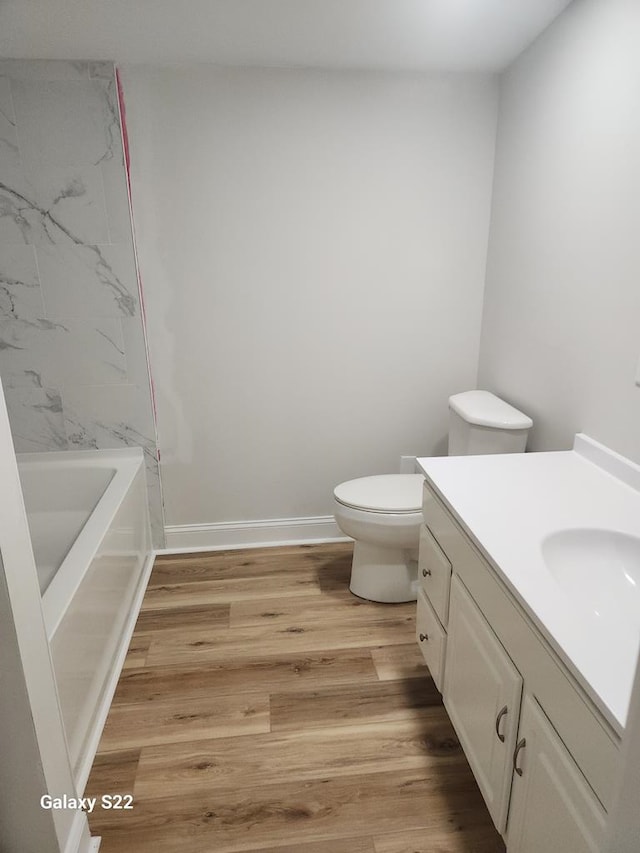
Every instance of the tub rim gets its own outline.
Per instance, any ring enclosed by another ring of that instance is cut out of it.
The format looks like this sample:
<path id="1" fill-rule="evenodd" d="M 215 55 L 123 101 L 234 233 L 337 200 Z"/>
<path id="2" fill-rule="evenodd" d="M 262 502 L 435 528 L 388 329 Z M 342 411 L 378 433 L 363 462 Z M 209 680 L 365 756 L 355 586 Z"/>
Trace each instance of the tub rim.
<path id="1" fill-rule="evenodd" d="M 41 601 L 47 637 L 51 642 L 92 561 L 96 555 L 115 516 L 137 473 L 142 469 L 144 474 L 144 450 L 140 447 L 95 450 L 31 452 L 16 454 L 19 468 L 27 470 L 44 467 L 84 469 L 88 467 L 114 469 L 115 472 L 42 596 Z M 82 562 L 82 568 L 78 570 L 78 562 Z"/>

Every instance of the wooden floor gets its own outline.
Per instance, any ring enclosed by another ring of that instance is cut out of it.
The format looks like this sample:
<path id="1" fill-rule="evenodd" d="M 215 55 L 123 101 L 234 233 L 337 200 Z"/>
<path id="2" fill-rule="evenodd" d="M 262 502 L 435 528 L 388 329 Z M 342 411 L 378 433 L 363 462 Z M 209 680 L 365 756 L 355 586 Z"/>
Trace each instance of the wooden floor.
<path id="1" fill-rule="evenodd" d="M 500 853 L 505 849 L 492 824 L 436 690 L 413 641 L 415 604 L 381 605 L 362 601 L 348 592 L 351 546 L 340 544 L 233 551 L 157 559 L 85 795 L 134 794 L 134 808 L 128 811 L 108 811 L 97 807 L 89 817 L 92 833 L 103 836 L 101 853 L 228 853 L 235 851 L 282 853 Z"/>

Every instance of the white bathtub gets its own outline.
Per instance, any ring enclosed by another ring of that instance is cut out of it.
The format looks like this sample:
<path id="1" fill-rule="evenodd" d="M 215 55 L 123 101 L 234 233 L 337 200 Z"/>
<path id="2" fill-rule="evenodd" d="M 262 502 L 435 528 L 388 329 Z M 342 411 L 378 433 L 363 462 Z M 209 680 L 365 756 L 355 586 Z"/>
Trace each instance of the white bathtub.
<path id="1" fill-rule="evenodd" d="M 49 641 L 65 731 L 78 792 L 84 789 L 151 568 L 151 544 L 142 449 L 123 450 L 18 454 L 18 463 L 42 597 L 43 614 Z"/>

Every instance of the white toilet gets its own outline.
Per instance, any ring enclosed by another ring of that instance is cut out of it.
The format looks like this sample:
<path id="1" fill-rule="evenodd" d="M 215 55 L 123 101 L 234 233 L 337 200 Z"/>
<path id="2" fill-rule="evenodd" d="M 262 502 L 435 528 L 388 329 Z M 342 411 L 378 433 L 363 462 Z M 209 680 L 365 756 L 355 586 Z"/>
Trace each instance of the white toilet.
<path id="1" fill-rule="evenodd" d="M 421 474 L 390 474 L 360 478 L 339 484 L 334 491 L 334 515 L 340 530 L 355 540 L 350 585 L 350 590 L 359 597 L 374 601 L 391 603 L 415 600 L 417 596 L 417 561 L 420 526 L 422 522 L 422 488 L 424 479 Z M 449 455 L 478 455 L 482 454 L 524 452 L 532 419 L 489 392 L 474 390 L 449 397 Z"/>

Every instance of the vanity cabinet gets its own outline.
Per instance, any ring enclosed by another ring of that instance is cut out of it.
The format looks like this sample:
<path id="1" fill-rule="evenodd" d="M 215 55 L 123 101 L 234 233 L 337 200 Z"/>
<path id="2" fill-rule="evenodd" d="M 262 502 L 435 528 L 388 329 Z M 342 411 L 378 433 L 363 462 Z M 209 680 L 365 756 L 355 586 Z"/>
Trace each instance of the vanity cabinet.
<path id="1" fill-rule="evenodd" d="M 426 483 L 423 507 L 425 521 L 420 539 L 417 639 L 487 805 L 495 825 L 506 840 L 508 853 L 597 853 L 600 849 L 606 812 L 618 761 L 619 739 L 488 562 Z"/>

